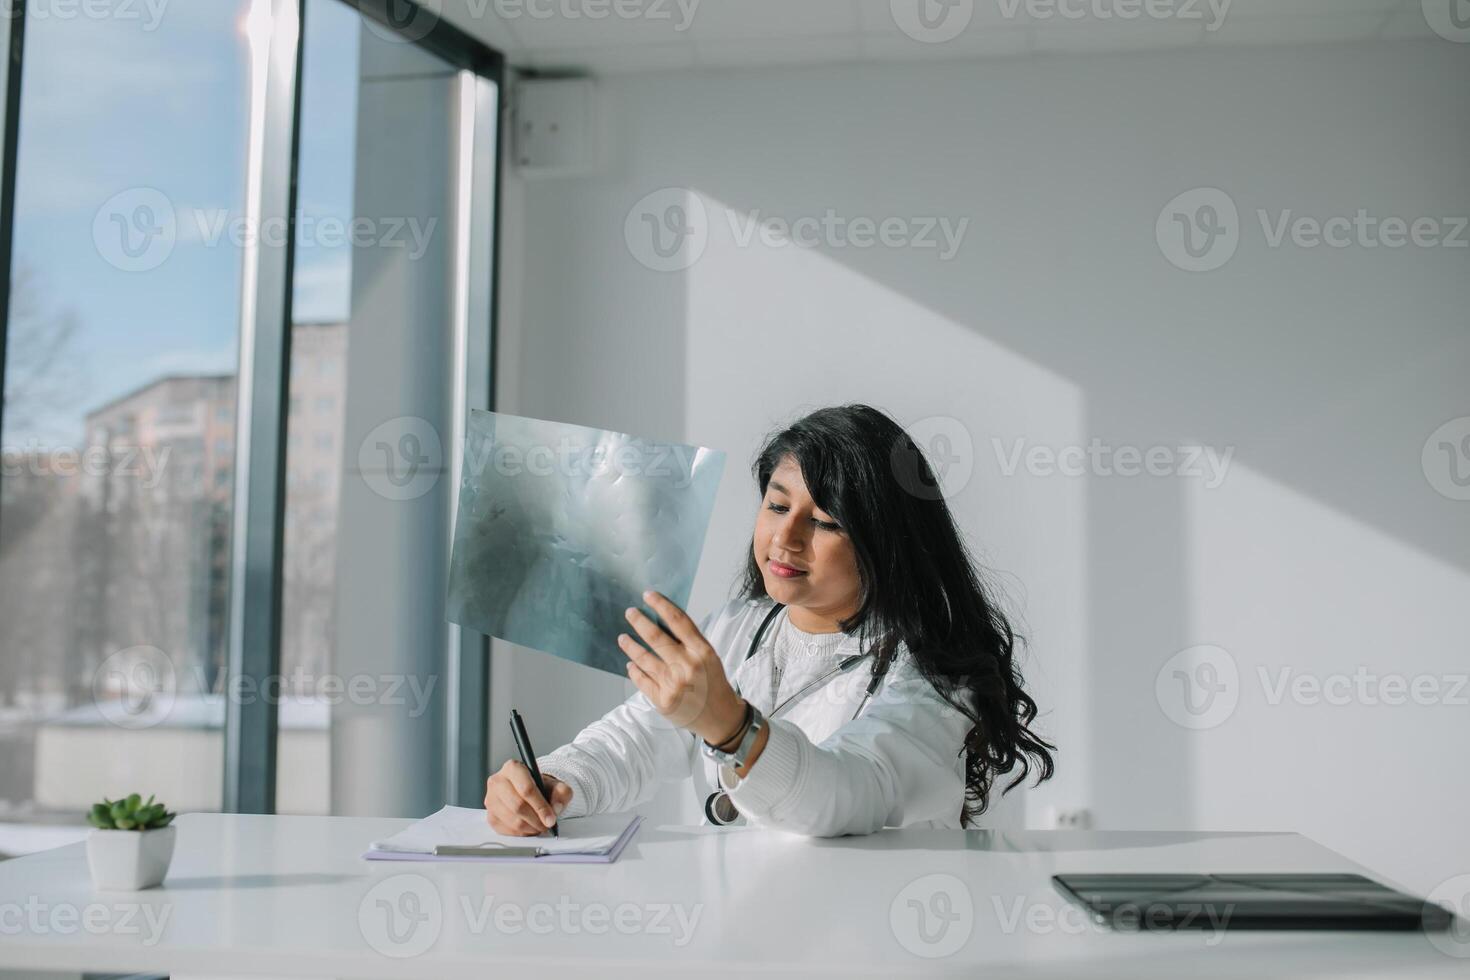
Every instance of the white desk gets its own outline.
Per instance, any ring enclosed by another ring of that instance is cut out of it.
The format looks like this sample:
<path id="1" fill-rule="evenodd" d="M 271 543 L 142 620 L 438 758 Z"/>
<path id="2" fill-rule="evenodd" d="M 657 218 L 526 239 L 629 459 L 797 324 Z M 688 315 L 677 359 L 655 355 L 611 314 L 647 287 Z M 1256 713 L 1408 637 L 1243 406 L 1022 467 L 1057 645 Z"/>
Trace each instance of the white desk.
<path id="1" fill-rule="evenodd" d="M 1294 834 L 890 831 L 864 838 L 812 840 L 758 831 L 644 827 L 616 865 L 520 865 L 363 862 L 364 845 L 403 826 L 404 820 L 187 814 L 180 819 L 177 851 L 165 886 L 141 893 L 93 893 L 81 844 L 0 863 L 0 969 L 155 971 L 181 975 L 486 978 L 522 976 L 620 978 L 735 976 L 947 976 L 1292 977 L 1467 976 L 1470 960 L 1446 956 L 1421 933 L 1232 933 L 1114 934 L 1093 926 L 1051 887 L 1050 874 L 1069 871 L 1364 871 L 1342 857 Z M 916 907 L 928 908 L 927 934 L 921 933 Z"/>

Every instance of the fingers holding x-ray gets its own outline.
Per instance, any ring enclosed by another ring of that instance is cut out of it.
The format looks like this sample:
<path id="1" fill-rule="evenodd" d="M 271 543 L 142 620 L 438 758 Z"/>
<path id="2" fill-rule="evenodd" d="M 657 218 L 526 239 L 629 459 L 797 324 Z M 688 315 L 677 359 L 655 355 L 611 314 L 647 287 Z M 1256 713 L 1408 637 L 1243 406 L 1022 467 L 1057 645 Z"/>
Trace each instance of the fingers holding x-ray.
<path id="1" fill-rule="evenodd" d="M 627 634 L 618 634 L 618 644 L 634 666 L 655 683 L 663 683 L 667 669 L 665 662 L 659 655 L 650 652 Z"/>
<path id="2" fill-rule="evenodd" d="M 643 612 L 635 607 L 631 607 L 624 613 L 628 623 L 645 643 L 651 649 L 662 659 L 683 653 L 682 648 L 678 640 L 672 636 Z"/>

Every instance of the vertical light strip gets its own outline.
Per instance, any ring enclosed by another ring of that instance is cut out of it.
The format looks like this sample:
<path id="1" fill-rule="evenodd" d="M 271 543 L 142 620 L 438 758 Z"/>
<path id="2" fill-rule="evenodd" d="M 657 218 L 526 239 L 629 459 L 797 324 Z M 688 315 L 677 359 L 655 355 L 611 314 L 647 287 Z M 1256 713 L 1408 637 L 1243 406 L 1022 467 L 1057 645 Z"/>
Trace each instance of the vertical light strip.
<path id="1" fill-rule="evenodd" d="M 253 398 L 256 352 L 256 328 L 260 260 L 258 235 L 246 234 L 242 246 L 242 261 L 237 390 L 231 556 L 230 647 L 243 643 L 243 606 L 246 575 L 246 550 L 243 545 L 247 528 Z M 246 230 L 261 228 L 266 109 L 274 19 L 271 0 L 253 0 L 242 27 L 248 42 L 250 91 L 249 96 L 245 200 L 243 216 Z"/>
<path id="2" fill-rule="evenodd" d="M 451 555 L 457 521 L 457 499 L 464 466 L 463 450 L 469 406 L 468 356 L 474 177 L 476 103 L 476 75 L 463 69 L 457 75 L 458 115 L 455 180 L 455 235 L 452 259 L 452 349 L 449 451 L 448 510 L 446 556 Z M 461 709 L 461 687 L 462 629 L 451 621 L 446 632 L 447 701 L 445 743 L 448 755 L 444 769 L 446 800 L 456 802 L 459 769 L 459 735 L 463 719 Z"/>
<path id="3" fill-rule="evenodd" d="M 289 218 L 294 205 L 294 170 L 297 145 L 300 0 L 252 0 L 242 26 L 247 41 L 250 70 L 244 220 L 246 233 L 241 255 L 240 352 L 237 386 L 236 441 L 230 567 L 231 571 L 227 684 L 250 683 L 262 688 L 279 669 L 284 410 L 289 375 L 291 262 L 295 234 Z M 225 698 L 223 802 L 226 811 L 268 813 L 274 809 L 278 716 L 271 700 Z M 289 231 L 283 247 L 263 240 L 259 230 L 283 219 Z"/>

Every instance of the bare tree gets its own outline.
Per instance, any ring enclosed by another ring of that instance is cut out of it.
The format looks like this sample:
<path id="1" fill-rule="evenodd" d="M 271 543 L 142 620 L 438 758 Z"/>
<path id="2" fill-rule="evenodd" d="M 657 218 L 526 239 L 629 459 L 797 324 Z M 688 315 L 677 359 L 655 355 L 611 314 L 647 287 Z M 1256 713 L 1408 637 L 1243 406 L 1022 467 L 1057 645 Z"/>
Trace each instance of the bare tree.
<path id="1" fill-rule="evenodd" d="M 282 671 L 288 679 L 299 669 L 310 679 L 317 679 L 330 671 L 336 631 L 335 583 L 336 535 L 335 501 L 317 487 L 293 487 L 287 497 L 287 509 L 292 518 L 285 538 Z M 311 694 L 310 687 L 301 693 Z"/>
<path id="2" fill-rule="evenodd" d="M 87 389 L 84 356 L 76 344 L 81 323 L 73 310 L 53 309 L 40 297 L 40 278 L 24 263 L 18 262 L 12 277 L 3 402 L 3 415 L 7 434 L 30 430 L 68 412 L 76 412 L 81 398 Z"/>
<path id="3" fill-rule="evenodd" d="M 53 464 L 55 446 L 26 443 L 36 428 L 74 411 L 86 388 L 82 357 L 77 344 L 79 321 L 73 310 L 57 309 L 42 299 L 40 279 L 28 265 L 18 259 L 12 276 L 3 396 L 4 446 L 7 473 L 0 481 L 0 621 L 6 625 L 0 640 L 0 701 L 9 702 L 19 697 L 37 697 L 64 689 L 70 656 L 70 605 L 75 579 L 71 531 L 77 508 L 74 477 L 59 476 Z"/>

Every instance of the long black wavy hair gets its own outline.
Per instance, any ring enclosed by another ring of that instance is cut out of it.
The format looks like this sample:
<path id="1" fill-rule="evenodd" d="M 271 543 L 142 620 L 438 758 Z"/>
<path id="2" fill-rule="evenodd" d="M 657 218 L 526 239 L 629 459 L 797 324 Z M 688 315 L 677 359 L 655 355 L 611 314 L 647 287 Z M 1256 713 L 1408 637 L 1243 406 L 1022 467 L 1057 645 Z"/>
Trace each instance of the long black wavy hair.
<path id="1" fill-rule="evenodd" d="M 1018 770 L 1001 794 L 1023 782 L 1035 767 L 1038 783 L 1054 775 L 1053 745 L 1030 730 L 1038 707 L 1023 688 L 1023 678 L 1013 656 L 1018 637 L 989 592 L 949 510 L 928 459 L 901 426 L 887 414 L 864 404 L 819 409 L 768 437 L 752 468 L 762 499 L 774 470 L 789 456 L 798 464 L 813 502 L 842 526 L 853 544 L 861 585 L 861 605 L 852 618 L 839 624 L 844 632 L 861 636 L 863 649 L 874 652 L 873 675 L 886 671 L 900 642 L 906 646 L 921 674 L 973 724 L 964 741 L 966 788 L 961 825 L 967 825 L 988 808 L 994 777 Z M 739 595 L 746 600 L 767 598 L 762 573 L 753 553 L 749 553 Z"/>

